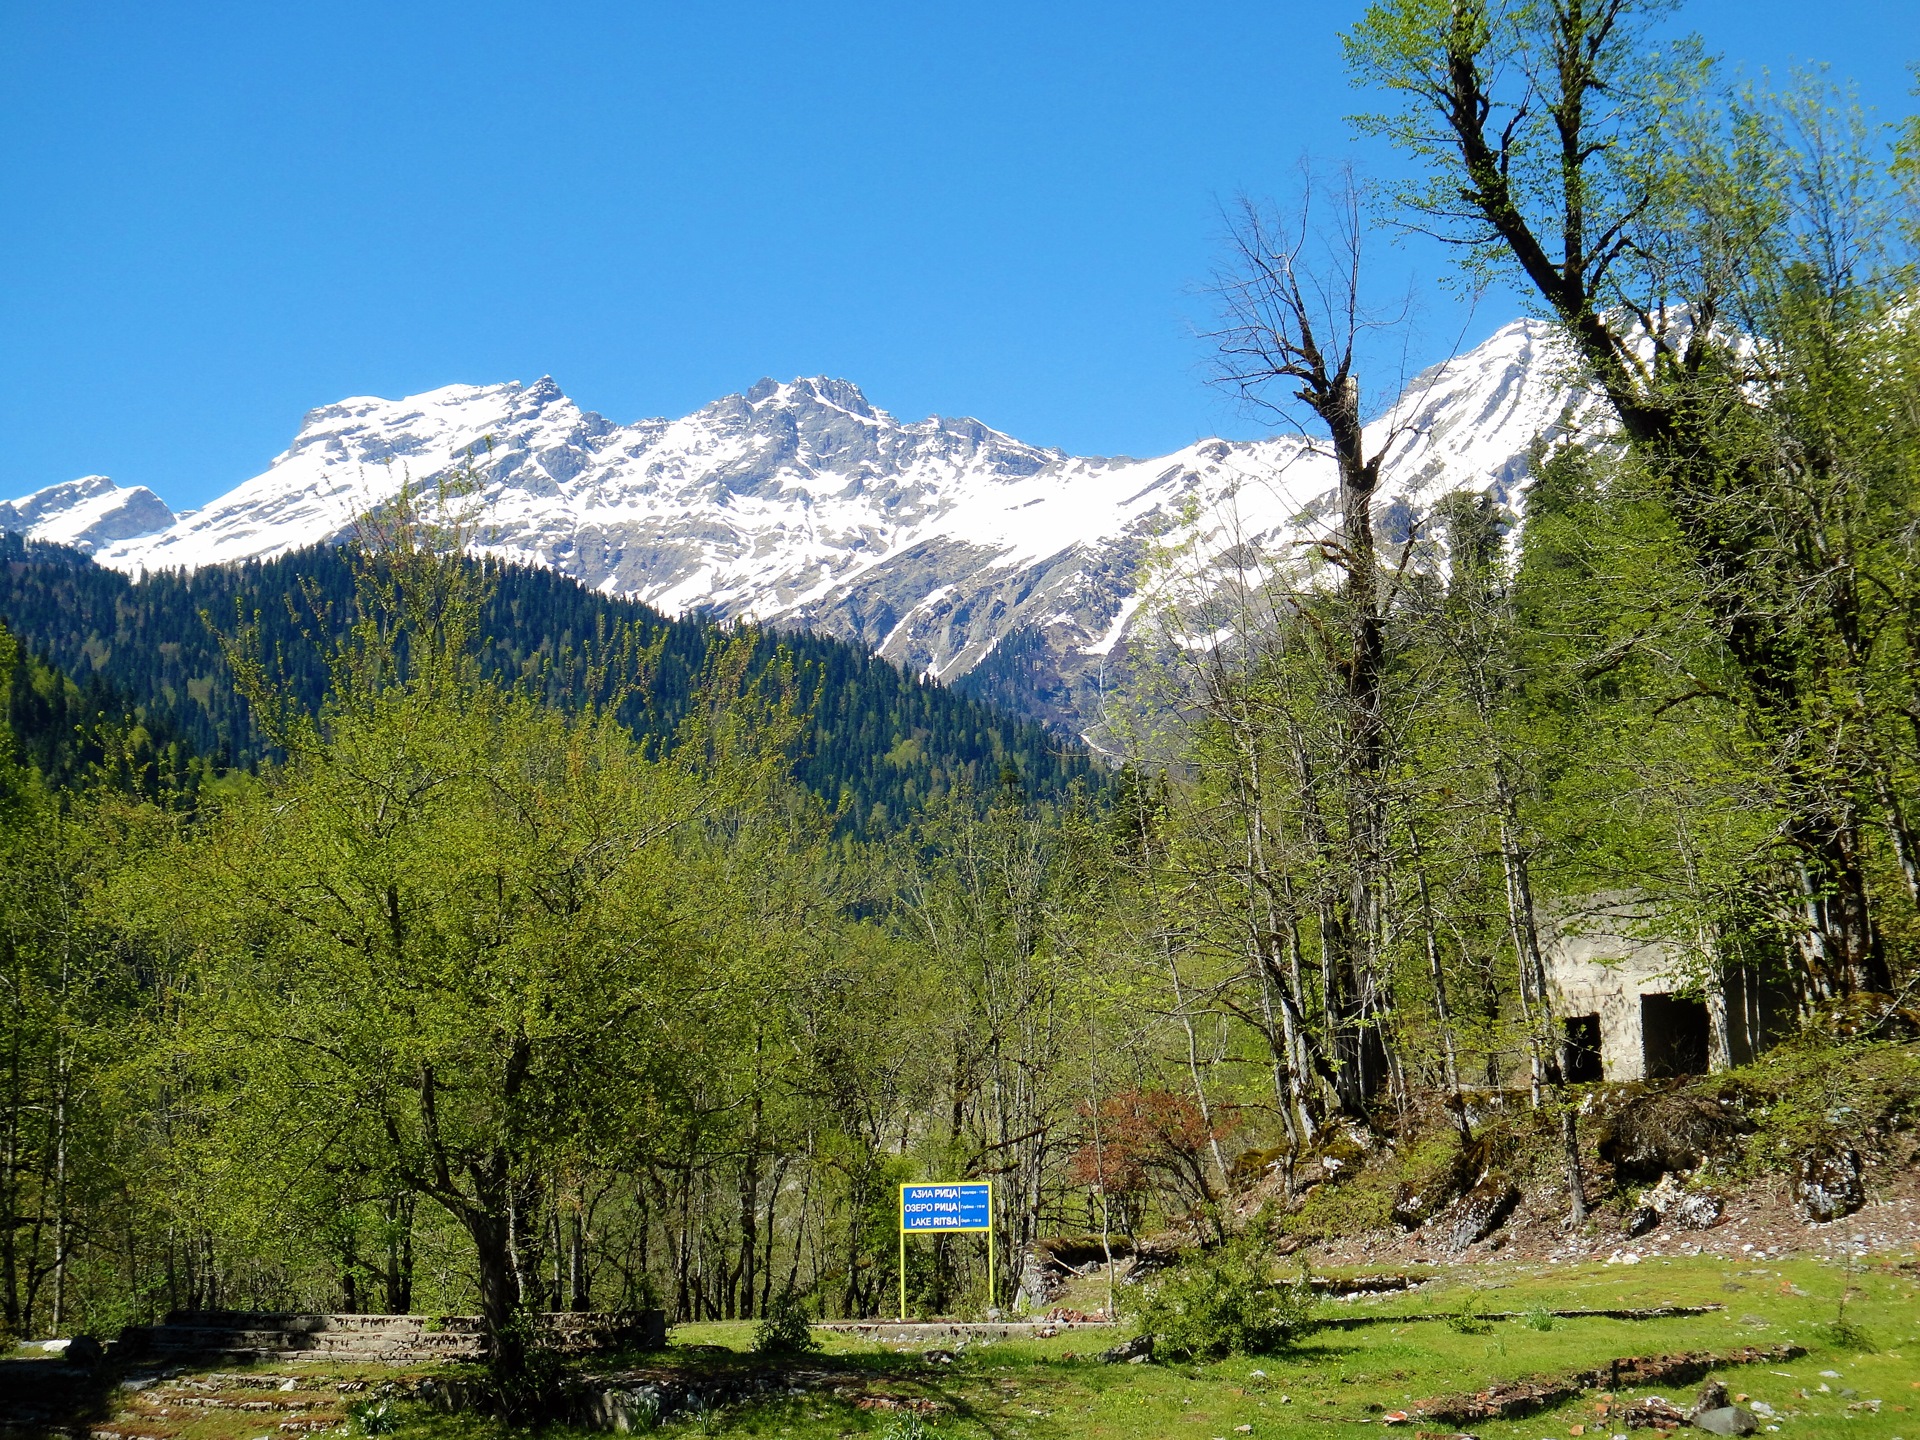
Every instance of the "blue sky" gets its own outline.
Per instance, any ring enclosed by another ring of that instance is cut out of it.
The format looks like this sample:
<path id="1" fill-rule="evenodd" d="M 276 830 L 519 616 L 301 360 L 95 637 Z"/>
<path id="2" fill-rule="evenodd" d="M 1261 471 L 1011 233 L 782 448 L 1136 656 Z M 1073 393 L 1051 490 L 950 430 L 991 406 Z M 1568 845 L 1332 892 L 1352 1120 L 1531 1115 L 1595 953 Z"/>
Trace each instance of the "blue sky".
<path id="1" fill-rule="evenodd" d="M 379 3 L 101 4 L 0 0 L 0 427 L 0 498 L 93 471 L 151 486 L 179 508 L 200 503 L 266 466 L 310 407 L 346 397 L 551 374 L 578 402 L 618 420 L 684 412 L 765 375 L 840 374 L 898 415 L 971 414 L 1024 439 L 1084 453 L 1158 454 L 1206 434 L 1261 430 L 1205 386 L 1195 290 L 1216 258 L 1221 200 L 1282 190 L 1301 153 L 1390 167 L 1392 157 L 1353 152 L 1336 37 L 1358 3 L 986 3 L 948 4 Z M 1701 0 L 1682 16 L 1716 50 L 1750 68 L 1826 59 L 1886 113 L 1904 113 L 1920 28 L 1914 0 Z M 1462 320 L 1437 296 L 1426 314 L 1427 349 L 1443 354 Z M 1469 319 L 1470 340 L 1514 313 L 1496 300 Z M 1394 263 L 1419 269 L 1434 258 L 1407 250 Z"/>

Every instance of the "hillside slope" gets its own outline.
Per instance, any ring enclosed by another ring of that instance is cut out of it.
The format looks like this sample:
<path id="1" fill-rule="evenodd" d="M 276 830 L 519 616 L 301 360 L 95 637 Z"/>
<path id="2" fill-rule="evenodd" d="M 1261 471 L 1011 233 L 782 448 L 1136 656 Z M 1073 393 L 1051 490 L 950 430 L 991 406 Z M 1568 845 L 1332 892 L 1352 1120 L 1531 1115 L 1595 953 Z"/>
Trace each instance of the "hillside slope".
<path id="1" fill-rule="evenodd" d="M 351 565 L 337 547 L 319 547 L 267 561 L 155 574 L 136 580 L 97 565 L 78 551 L 0 535 L 0 618 L 32 649 L 97 693 L 122 695 L 145 710 L 153 727 L 227 763 L 251 764 L 267 752 L 242 699 L 235 695 L 214 627 L 231 632 L 242 616 L 258 613 L 266 643 L 277 652 L 296 693 L 308 705 L 317 703 L 327 683 L 321 655 L 288 610 L 287 597 L 311 584 L 339 616 L 351 597 Z M 784 646 L 798 662 L 799 698 L 813 716 L 793 773 L 831 805 L 846 807 L 842 830 L 863 837 L 891 830 L 924 800 L 962 782 L 989 793 L 1010 769 L 1035 797 L 1058 799 L 1077 783 L 1099 789 L 1104 772 L 1083 746 L 900 669 L 854 645 L 818 636 L 753 631 L 758 667 Z M 539 676 L 556 694 L 568 684 L 565 668 L 548 665 L 619 624 L 632 624 L 647 641 L 665 633 L 660 671 L 628 718 L 642 736 L 665 737 L 677 728 L 710 648 L 727 633 L 709 618 L 670 619 L 643 603 L 597 595 L 551 570 L 486 562 L 495 582 L 483 619 L 486 665 L 498 675 Z"/>

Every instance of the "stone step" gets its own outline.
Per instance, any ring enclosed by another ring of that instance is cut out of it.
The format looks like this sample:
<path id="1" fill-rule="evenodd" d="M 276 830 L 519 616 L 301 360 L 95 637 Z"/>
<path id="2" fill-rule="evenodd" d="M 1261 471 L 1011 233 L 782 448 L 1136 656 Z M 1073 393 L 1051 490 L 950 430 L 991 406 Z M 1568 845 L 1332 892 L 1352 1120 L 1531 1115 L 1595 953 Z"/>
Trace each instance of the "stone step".
<path id="1" fill-rule="evenodd" d="M 140 1398 L 155 1404 L 201 1409 L 266 1413 L 311 1410 L 321 1397 L 310 1393 L 308 1398 L 255 1396 L 240 1397 L 221 1394 L 205 1395 L 144 1392 Z"/>
<path id="2" fill-rule="evenodd" d="M 314 1349 L 315 1337 L 308 1333 L 273 1329 L 234 1329 L 200 1326 L 165 1326 L 161 1327 L 145 1327 L 145 1338 L 158 1348 L 173 1349 L 190 1349 L 201 1347 L 240 1349 L 266 1348 L 289 1349 Z"/>

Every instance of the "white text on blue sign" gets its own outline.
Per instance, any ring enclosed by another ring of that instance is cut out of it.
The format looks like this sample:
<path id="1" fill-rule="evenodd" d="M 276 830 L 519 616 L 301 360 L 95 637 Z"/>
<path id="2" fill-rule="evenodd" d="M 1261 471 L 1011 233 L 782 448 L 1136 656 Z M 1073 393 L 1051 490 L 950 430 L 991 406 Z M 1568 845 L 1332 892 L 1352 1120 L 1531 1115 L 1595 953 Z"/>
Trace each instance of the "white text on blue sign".
<path id="1" fill-rule="evenodd" d="M 910 1185 L 902 1187 L 902 1228 L 908 1231 L 949 1231 L 986 1230 L 990 1228 L 990 1186 L 985 1183 Z"/>

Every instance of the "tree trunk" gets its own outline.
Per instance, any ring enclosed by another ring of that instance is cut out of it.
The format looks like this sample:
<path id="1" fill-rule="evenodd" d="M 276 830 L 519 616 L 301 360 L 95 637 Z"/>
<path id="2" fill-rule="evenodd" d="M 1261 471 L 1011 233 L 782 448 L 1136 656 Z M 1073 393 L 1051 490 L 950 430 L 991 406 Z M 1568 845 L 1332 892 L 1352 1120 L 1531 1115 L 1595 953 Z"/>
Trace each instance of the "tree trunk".
<path id="1" fill-rule="evenodd" d="M 1435 1014 L 1442 1041 L 1443 1072 L 1455 1117 L 1464 1138 L 1470 1138 L 1460 1080 L 1458 1057 L 1428 879 L 1416 824 L 1409 813 L 1407 820 L 1407 830 L 1416 879 L 1426 958 L 1433 991 Z"/>
<path id="2" fill-rule="evenodd" d="M 68 1106 L 71 1081 L 70 1060 L 63 1045 L 56 1066 L 56 1092 L 53 1125 L 54 1166 L 53 1177 L 53 1237 L 54 1255 L 52 1273 L 53 1285 L 51 1328 L 56 1335 L 62 1331 L 66 1318 L 66 1283 L 68 1266 L 69 1230 L 67 1179 L 69 1136 Z"/>
<path id="3" fill-rule="evenodd" d="M 745 1152 L 742 1159 L 738 1193 L 740 1236 L 738 1262 L 737 1319 L 753 1318 L 756 1286 L 756 1269 L 759 1253 L 758 1238 L 760 1163 L 760 1133 L 763 1110 L 762 1090 L 756 1085 Z M 756 1052 L 760 1044 L 756 1038 Z"/>
<path id="4" fill-rule="evenodd" d="M 571 1209 L 568 1249 L 568 1272 L 566 1308 L 576 1313 L 585 1313 L 591 1309 L 590 1287 L 586 1255 L 586 1225 L 581 1206 L 577 1204 Z"/>
<path id="5" fill-rule="evenodd" d="M 518 1373 L 524 1369 L 527 1357 L 524 1333 L 518 1323 L 522 1292 L 515 1263 L 511 1223 L 503 1197 L 499 1209 L 470 1208 L 460 1216 L 474 1246 L 482 1319 L 490 1364 L 497 1373 Z"/>
<path id="6" fill-rule="evenodd" d="M 21 1085 L 20 1043 L 16 1033 L 9 1055 L 9 1089 L 5 1119 L 6 1135 L 4 1170 L 0 1172 L 0 1286 L 6 1330 L 9 1335 L 20 1335 L 24 1330 L 20 1300 L 17 1237 L 22 1218 L 19 1213 L 21 1118 L 25 1108 Z"/>
<path id="7" fill-rule="evenodd" d="M 388 1314 L 403 1315 L 411 1312 L 413 1269 L 413 1228 L 414 1198 L 409 1195 L 396 1195 L 387 1204 L 387 1257 L 385 1281 L 385 1309 Z"/>

